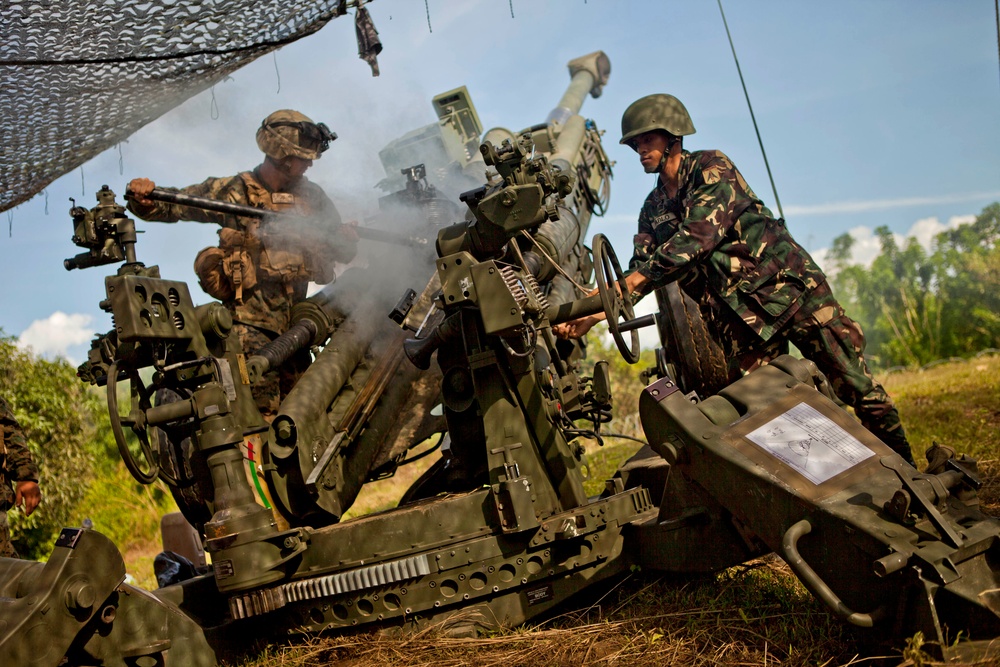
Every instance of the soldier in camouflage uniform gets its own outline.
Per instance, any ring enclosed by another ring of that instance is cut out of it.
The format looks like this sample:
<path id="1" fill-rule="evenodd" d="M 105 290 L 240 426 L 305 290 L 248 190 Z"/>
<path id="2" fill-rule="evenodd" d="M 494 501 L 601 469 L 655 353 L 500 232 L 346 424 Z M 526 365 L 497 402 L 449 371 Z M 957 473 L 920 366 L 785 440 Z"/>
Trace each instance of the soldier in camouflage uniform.
<path id="1" fill-rule="evenodd" d="M 627 284 L 634 297 L 640 297 L 675 280 L 700 306 L 710 329 L 723 348 L 731 364 L 745 372 L 779 355 L 786 341 L 790 341 L 827 376 L 837 396 L 854 410 L 861 423 L 912 465 L 914 460 L 896 409 L 883 387 L 872 376 L 863 357 L 865 341 L 859 325 L 848 317 L 831 292 L 824 273 L 804 249 L 795 242 L 782 219 L 775 219 L 725 154 L 715 150 L 689 152 L 682 149 L 682 137 L 696 132 L 686 110 L 676 97 L 659 94 L 640 99 L 627 109 L 622 119 L 623 142 L 636 150 L 646 173 L 658 173 L 657 187 L 650 193 L 641 209 Z M 563 336 L 580 336 L 604 316 L 592 316 L 557 326 L 556 333 Z"/>
<path id="2" fill-rule="evenodd" d="M 293 211 L 302 215 L 300 227 L 288 228 L 288 220 L 256 220 L 174 204 L 157 202 L 146 198 L 156 185 L 148 178 L 133 179 L 128 186 L 129 209 L 144 220 L 164 222 L 183 220 L 219 224 L 220 246 L 202 249 L 194 263 L 203 290 L 224 303 L 234 316 L 234 329 L 246 354 L 252 354 L 289 328 L 292 307 L 305 297 L 309 281 L 324 284 L 334 279 L 333 264 L 350 262 L 356 254 L 357 235 L 352 224 L 342 224 L 337 208 L 321 188 L 305 178 L 304 173 L 336 137 L 323 123 L 316 123 L 297 111 L 281 110 L 268 116 L 256 133 L 257 144 L 265 155 L 262 165 L 232 177 L 215 178 L 178 190 L 186 194 L 277 211 Z M 252 388 L 259 410 L 269 422 L 276 415 L 281 400 L 310 362 L 309 350 L 303 350 L 276 371 L 269 372 Z"/>
<path id="3" fill-rule="evenodd" d="M 13 507 L 23 507 L 24 515 L 30 515 L 42 500 L 38 482 L 38 469 L 33 461 L 23 433 L 6 401 L 0 396 L 0 434 L 3 438 L 0 442 L 0 557 L 11 558 L 19 558 L 12 544 L 6 512 Z"/>

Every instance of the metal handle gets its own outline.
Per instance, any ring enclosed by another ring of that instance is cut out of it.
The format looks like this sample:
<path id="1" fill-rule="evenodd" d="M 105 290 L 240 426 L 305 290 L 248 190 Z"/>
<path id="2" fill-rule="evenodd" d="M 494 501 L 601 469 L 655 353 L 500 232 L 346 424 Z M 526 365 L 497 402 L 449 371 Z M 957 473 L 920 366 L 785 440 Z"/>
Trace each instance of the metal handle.
<path id="1" fill-rule="evenodd" d="M 640 328 L 657 324 L 657 313 L 651 313 L 622 323 L 618 326 L 620 331 L 629 331 Z"/>
<path id="2" fill-rule="evenodd" d="M 811 567 L 798 552 L 797 543 L 800 537 L 811 532 L 811 523 L 806 519 L 802 519 L 787 530 L 782 539 L 782 555 L 789 566 L 810 592 L 828 606 L 833 613 L 848 623 L 860 627 L 871 627 L 885 616 L 885 606 L 880 606 L 870 613 L 866 614 L 855 612 L 845 605 L 842 601 Z"/>

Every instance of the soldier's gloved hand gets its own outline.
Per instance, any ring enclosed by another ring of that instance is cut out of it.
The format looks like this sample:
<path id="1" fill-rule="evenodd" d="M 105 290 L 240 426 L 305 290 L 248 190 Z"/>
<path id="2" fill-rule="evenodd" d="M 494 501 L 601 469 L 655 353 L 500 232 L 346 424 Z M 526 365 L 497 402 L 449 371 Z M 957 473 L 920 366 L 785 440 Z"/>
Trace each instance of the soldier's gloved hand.
<path id="1" fill-rule="evenodd" d="M 18 481 L 15 486 L 15 507 L 23 507 L 24 515 L 29 516 L 41 502 L 41 494 L 37 482 L 31 481 Z"/>
<path id="2" fill-rule="evenodd" d="M 155 183 L 151 180 L 146 178 L 135 178 L 128 183 L 126 190 L 126 198 L 130 198 L 139 205 L 147 207 L 152 207 L 156 203 L 147 197 L 155 187 Z"/>

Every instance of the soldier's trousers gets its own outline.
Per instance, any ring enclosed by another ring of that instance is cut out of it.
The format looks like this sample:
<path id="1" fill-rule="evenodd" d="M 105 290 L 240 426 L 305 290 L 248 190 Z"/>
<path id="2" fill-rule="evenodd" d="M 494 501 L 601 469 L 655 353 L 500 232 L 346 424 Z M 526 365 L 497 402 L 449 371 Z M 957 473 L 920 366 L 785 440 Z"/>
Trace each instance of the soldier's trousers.
<path id="1" fill-rule="evenodd" d="M 778 355 L 786 340 L 793 344 L 826 375 L 834 392 L 846 405 L 851 406 L 862 425 L 913 465 L 912 453 L 895 406 L 885 390 L 873 377 L 864 359 L 865 339 L 860 326 L 847 315 L 825 282 L 804 296 L 798 311 L 778 333 L 765 343 L 747 326 L 733 314 L 715 313 L 723 319 L 730 319 L 724 326 L 725 334 L 720 340 L 732 363 L 739 364 L 741 370 L 747 370 Z"/>
<path id="2" fill-rule="evenodd" d="M 281 401 L 291 390 L 295 383 L 311 363 L 311 356 L 308 350 L 301 350 L 294 355 L 279 368 L 266 373 L 251 389 L 255 402 L 264 419 L 269 423 L 277 416 Z M 249 356 L 275 339 L 278 335 L 244 323 L 234 323 L 233 330 L 238 337 L 245 355 Z"/>
<path id="3" fill-rule="evenodd" d="M 7 514 L 7 510 L 0 510 L 0 557 L 7 558 L 20 558 L 14 547 L 12 542 Z"/>

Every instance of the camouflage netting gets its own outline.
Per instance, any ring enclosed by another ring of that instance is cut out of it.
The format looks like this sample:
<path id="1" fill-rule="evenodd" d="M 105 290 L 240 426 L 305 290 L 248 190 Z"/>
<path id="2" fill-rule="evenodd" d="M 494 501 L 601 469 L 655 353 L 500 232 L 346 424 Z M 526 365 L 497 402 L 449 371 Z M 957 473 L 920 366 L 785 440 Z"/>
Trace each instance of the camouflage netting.
<path id="1" fill-rule="evenodd" d="M 0 212 L 30 199 L 57 178 L 118 143 L 152 120 L 262 55 L 316 31 L 356 4 L 354 0 L 15 0 L 0 0 L 0 186 Z"/>

